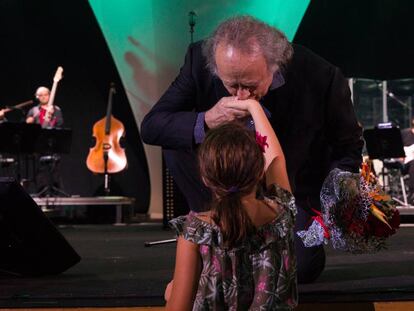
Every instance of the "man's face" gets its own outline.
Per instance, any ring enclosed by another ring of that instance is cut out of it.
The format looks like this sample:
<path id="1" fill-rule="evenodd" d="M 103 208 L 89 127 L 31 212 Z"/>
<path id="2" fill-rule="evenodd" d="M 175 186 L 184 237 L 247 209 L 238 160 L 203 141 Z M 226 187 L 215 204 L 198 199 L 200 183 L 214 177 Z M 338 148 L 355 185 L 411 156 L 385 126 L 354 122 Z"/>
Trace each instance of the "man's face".
<path id="1" fill-rule="evenodd" d="M 42 88 L 37 91 L 36 96 L 39 101 L 41 105 L 47 104 L 49 100 L 49 95 L 50 95 L 48 90 L 44 88 Z"/>
<path id="2" fill-rule="evenodd" d="M 215 55 L 215 59 L 217 67 L 217 75 L 222 81 L 225 87 L 230 94 L 239 98 L 237 99 L 254 99 L 258 100 L 266 94 L 272 82 L 273 77 L 273 73 L 269 70 L 264 57 L 260 52 L 251 55 L 247 55 L 234 48 L 231 46 L 224 44 L 218 44 Z"/>

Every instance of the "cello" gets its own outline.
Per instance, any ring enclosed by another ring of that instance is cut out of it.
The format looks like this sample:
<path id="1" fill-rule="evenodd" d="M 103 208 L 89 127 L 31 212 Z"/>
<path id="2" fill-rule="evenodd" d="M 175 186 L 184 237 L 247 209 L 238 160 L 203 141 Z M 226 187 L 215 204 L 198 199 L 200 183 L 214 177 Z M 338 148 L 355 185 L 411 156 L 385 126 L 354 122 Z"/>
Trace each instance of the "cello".
<path id="1" fill-rule="evenodd" d="M 95 173 L 105 174 L 105 181 L 104 188 L 107 195 L 110 191 L 109 186 L 109 175 L 107 174 L 118 173 L 127 167 L 127 160 L 124 149 L 120 144 L 120 139 L 125 136 L 125 132 L 124 125 L 112 115 L 112 103 L 113 95 L 116 93 L 114 84 L 111 84 L 109 94 L 106 116 L 95 123 L 93 127 L 93 137 L 95 137 L 96 143 L 94 147 L 90 148 L 86 163 L 89 170 Z"/>

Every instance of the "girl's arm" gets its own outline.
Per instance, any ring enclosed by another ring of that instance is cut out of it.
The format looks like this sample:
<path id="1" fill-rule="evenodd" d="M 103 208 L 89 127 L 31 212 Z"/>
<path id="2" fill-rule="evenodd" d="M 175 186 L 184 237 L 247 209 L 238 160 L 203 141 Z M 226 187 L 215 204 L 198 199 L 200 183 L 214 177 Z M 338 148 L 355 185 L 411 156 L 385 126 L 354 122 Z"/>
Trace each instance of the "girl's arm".
<path id="1" fill-rule="evenodd" d="M 171 295 L 166 305 L 166 310 L 171 311 L 175 310 L 179 311 L 192 310 L 194 298 L 197 290 L 199 278 L 201 270 L 201 260 L 198 245 L 188 241 L 181 237 L 179 237 L 177 241 L 176 261 L 173 281 Z"/>
<path id="2" fill-rule="evenodd" d="M 265 154 L 264 152 L 265 162 L 266 184 L 268 186 L 274 183 L 291 192 L 291 189 L 286 169 L 286 164 L 284 155 L 278 139 L 260 103 L 252 99 L 240 100 L 235 103 L 229 103 L 234 108 L 238 108 L 244 110 L 248 110 L 254 121 L 256 131 L 262 136 L 266 136 L 268 147 L 265 147 Z"/>

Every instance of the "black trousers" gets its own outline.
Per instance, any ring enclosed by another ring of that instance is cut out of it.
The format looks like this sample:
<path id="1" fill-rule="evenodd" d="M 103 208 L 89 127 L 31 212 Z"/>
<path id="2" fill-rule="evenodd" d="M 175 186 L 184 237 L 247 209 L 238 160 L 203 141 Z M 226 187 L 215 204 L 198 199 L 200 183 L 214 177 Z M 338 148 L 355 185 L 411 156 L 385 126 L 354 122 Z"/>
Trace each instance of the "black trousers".
<path id="1" fill-rule="evenodd" d="M 296 205 L 298 212 L 296 217 L 295 230 L 294 228 L 295 236 L 295 250 L 297 258 L 298 279 L 298 283 L 302 284 L 314 282 L 320 275 L 324 269 L 325 265 L 326 258 L 324 249 L 323 245 L 309 248 L 305 247 L 303 243 L 299 237 L 296 232 L 309 228 L 308 227 L 312 221 L 312 215 L 306 211 L 308 210 L 302 207 L 298 204 Z"/>

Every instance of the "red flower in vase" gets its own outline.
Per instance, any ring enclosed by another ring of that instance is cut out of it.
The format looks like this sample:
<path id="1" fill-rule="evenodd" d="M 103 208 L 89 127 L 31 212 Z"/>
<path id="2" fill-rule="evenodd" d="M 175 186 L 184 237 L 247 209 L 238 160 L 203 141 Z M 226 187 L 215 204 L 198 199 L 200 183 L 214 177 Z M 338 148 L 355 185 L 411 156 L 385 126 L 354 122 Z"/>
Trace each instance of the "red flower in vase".
<path id="1" fill-rule="evenodd" d="M 388 222 L 390 226 L 389 226 L 372 215 L 369 215 L 367 222 L 369 226 L 370 231 L 373 235 L 377 237 L 381 237 L 385 238 L 391 235 L 395 234 L 396 230 L 399 226 L 400 222 L 400 216 L 398 211 L 395 211 L 392 217 Z"/>

